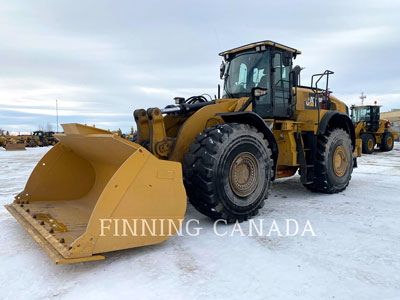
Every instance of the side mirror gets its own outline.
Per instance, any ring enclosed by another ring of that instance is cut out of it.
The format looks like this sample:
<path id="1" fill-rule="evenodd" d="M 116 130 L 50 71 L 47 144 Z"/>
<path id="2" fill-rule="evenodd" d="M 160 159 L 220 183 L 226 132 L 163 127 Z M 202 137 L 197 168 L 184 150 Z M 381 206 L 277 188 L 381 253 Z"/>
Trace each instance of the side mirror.
<path id="1" fill-rule="evenodd" d="M 292 53 L 288 52 L 284 52 L 283 55 L 283 62 L 284 66 L 289 66 L 291 63 L 292 57 Z"/>
<path id="2" fill-rule="evenodd" d="M 290 73 L 292 77 L 293 86 L 296 87 L 300 85 L 300 72 L 305 68 L 299 67 L 301 66 L 296 65 L 292 70 Z"/>
<path id="3" fill-rule="evenodd" d="M 220 79 L 223 79 L 225 72 L 225 67 L 226 65 L 224 61 L 223 60 L 220 66 Z"/>
<path id="4" fill-rule="evenodd" d="M 254 88 L 253 88 L 251 92 L 252 98 L 256 99 L 254 100 L 259 100 L 260 97 L 266 95 L 268 91 L 266 88 L 256 87 Z"/>

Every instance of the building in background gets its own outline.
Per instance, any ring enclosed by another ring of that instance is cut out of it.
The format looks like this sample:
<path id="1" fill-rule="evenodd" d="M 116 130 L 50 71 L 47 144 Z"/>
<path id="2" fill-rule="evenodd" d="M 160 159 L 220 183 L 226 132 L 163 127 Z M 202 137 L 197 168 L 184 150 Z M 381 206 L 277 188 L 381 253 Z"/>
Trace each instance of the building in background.
<path id="1" fill-rule="evenodd" d="M 391 122 L 392 129 L 400 133 L 400 109 L 393 109 L 389 112 L 382 112 L 381 114 L 381 118 L 384 119 L 385 119 Z M 398 140 L 399 142 L 399 139 Z"/>

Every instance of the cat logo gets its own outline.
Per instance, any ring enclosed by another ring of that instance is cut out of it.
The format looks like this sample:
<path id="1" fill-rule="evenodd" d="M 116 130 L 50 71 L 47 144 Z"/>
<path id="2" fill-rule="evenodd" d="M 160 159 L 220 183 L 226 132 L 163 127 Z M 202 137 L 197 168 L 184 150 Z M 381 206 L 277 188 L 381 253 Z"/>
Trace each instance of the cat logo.
<path id="1" fill-rule="evenodd" d="M 305 102 L 305 108 L 308 109 L 315 109 L 316 107 L 317 102 L 316 101 L 317 98 L 316 98 L 314 93 L 309 93 L 309 97 L 308 98 Z M 318 95 L 318 101 L 321 103 L 323 100 L 323 95 Z"/>
<path id="2" fill-rule="evenodd" d="M 306 99 L 305 104 L 306 108 L 310 108 L 315 107 L 314 102 L 315 99 L 313 94 L 309 94 L 309 96 L 307 100 Z"/>

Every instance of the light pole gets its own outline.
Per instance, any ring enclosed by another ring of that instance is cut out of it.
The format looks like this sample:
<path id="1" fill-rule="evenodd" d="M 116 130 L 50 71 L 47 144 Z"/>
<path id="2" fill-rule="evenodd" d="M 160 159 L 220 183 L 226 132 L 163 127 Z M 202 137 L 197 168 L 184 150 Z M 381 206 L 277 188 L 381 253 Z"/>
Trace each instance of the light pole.
<path id="1" fill-rule="evenodd" d="M 58 132 L 58 99 L 56 99 L 56 115 L 57 129 L 57 134 Z"/>
<path id="2" fill-rule="evenodd" d="M 366 97 L 363 92 L 362 92 L 360 97 L 362 106 L 364 103 L 364 99 L 365 101 Z"/>

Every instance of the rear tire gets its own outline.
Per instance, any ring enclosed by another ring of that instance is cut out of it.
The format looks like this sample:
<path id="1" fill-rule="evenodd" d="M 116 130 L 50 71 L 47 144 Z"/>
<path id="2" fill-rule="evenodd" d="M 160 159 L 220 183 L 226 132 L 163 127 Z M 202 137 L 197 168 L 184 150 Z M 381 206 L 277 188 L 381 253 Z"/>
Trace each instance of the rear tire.
<path id="1" fill-rule="evenodd" d="M 362 153 L 367 154 L 372 154 L 374 151 L 375 145 L 376 145 L 374 136 L 371 134 L 365 133 L 361 135 L 362 143 Z"/>
<path id="2" fill-rule="evenodd" d="M 319 192 L 332 194 L 340 192 L 346 189 L 350 181 L 353 168 L 352 143 L 348 133 L 342 129 L 336 128 L 338 129 L 328 130 L 325 135 L 318 138 L 316 159 L 314 169 L 314 174 L 313 183 L 303 185 L 308 189 L 314 192 Z"/>
<path id="3" fill-rule="evenodd" d="M 241 222 L 257 214 L 260 208 L 264 205 L 264 201 L 268 196 L 268 191 L 270 186 L 273 167 L 272 153 L 268 143 L 263 134 L 255 128 L 245 124 L 229 123 L 205 129 L 190 146 L 190 151 L 185 155 L 184 174 L 184 181 L 189 201 L 197 210 L 213 219 L 223 219 L 230 223 L 237 221 Z"/>
<path id="4" fill-rule="evenodd" d="M 388 132 L 383 135 L 380 148 L 383 151 L 390 151 L 393 149 L 394 143 L 394 138 L 391 132 Z"/>

